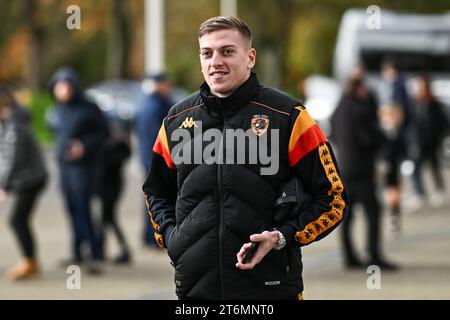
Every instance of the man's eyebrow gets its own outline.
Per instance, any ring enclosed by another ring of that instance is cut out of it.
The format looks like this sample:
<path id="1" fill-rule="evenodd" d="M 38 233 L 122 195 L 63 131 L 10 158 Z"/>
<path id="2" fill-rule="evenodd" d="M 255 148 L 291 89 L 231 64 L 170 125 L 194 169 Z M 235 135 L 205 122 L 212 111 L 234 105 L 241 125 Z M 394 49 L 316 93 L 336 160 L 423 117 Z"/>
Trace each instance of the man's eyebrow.
<path id="1" fill-rule="evenodd" d="M 227 49 L 231 49 L 229 48 L 235 49 L 238 47 L 235 45 L 231 45 L 231 44 L 229 45 L 225 45 L 219 48 L 220 50 Z M 199 51 L 206 50 L 212 50 L 212 48 L 208 47 L 203 47 L 199 49 L 201 50 Z"/>
<path id="2" fill-rule="evenodd" d="M 226 46 L 222 46 L 221 49 L 237 48 L 237 46 L 235 45 L 224 45 Z"/>

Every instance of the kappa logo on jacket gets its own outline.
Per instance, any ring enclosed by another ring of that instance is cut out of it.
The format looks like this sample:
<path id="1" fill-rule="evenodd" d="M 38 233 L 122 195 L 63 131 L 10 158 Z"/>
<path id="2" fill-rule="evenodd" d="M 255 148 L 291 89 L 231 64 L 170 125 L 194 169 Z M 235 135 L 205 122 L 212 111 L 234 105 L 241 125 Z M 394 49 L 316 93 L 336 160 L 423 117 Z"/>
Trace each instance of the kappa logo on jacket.
<path id="1" fill-rule="evenodd" d="M 185 128 L 198 127 L 194 120 L 193 121 L 193 117 L 187 117 L 180 126 L 179 128 Z"/>

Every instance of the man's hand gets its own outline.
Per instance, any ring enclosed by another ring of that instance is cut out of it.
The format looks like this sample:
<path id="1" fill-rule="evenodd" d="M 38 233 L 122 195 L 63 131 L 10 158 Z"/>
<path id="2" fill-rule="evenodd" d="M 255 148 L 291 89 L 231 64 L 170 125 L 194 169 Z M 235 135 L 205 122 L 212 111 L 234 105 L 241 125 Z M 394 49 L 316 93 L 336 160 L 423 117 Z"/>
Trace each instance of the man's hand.
<path id="1" fill-rule="evenodd" d="M 0 188 L 0 203 L 4 202 L 8 196 L 9 195 L 5 192 L 6 191 Z"/>
<path id="2" fill-rule="evenodd" d="M 83 144 L 78 140 L 74 139 L 69 141 L 68 148 L 66 154 L 66 160 L 70 161 L 74 161 L 78 160 L 82 158 L 85 152 Z"/>
<path id="3" fill-rule="evenodd" d="M 278 241 L 278 231 L 265 231 L 260 234 L 254 234 L 250 236 L 251 242 L 245 243 L 237 254 L 237 260 L 236 267 L 240 269 L 253 269 L 255 265 L 259 263 L 267 254 L 274 246 Z M 250 248 L 252 242 L 259 242 L 259 246 L 257 250 L 253 256 L 248 263 L 244 264 L 243 265 L 242 261 L 245 255 Z"/>

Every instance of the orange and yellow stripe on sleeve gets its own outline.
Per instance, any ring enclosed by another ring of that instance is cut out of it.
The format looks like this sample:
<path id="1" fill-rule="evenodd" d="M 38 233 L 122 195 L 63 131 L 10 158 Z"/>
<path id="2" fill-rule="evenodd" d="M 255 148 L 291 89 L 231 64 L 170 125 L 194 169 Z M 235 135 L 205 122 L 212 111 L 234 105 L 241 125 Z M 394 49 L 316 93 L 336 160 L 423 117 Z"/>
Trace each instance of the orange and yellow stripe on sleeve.
<path id="1" fill-rule="evenodd" d="M 333 195 L 332 199 L 330 203 L 331 210 L 328 211 L 320 215 L 318 219 L 306 225 L 304 229 L 296 233 L 295 240 L 304 245 L 308 244 L 315 240 L 320 234 L 331 228 L 339 222 L 342 218 L 345 207 L 345 203 L 341 196 L 344 189 L 343 184 L 338 174 L 329 150 L 327 144 L 323 143 L 319 146 L 320 159 L 328 179 L 331 185 L 328 195 Z"/>
<path id="2" fill-rule="evenodd" d="M 296 107 L 300 112 L 295 122 L 290 139 L 288 153 L 289 163 L 291 167 L 295 166 L 302 158 L 317 147 L 321 143 L 328 141 L 320 128 L 310 116 L 306 109 L 300 107 Z"/>
<path id="3" fill-rule="evenodd" d="M 165 247 L 165 243 L 162 235 L 158 233 L 160 226 L 154 221 L 152 212 L 151 212 L 150 208 L 151 206 L 149 201 L 147 197 L 148 194 L 145 194 L 146 198 L 146 203 L 148 211 L 149 216 L 153 227 L 155 231 L 154 234 L 155 239 L 159 247 L 163 248 Z"/>
<path id="4" fill-rule="evenodd" d="M 164 123 L 164 121 L 161 127 L 156 141 L 153 148 L 153 151 L 163 157 L 167 166 L 171 169 L 175 169 L 175 165 L 172 160 L 171 157 L 165 128 Z"/>

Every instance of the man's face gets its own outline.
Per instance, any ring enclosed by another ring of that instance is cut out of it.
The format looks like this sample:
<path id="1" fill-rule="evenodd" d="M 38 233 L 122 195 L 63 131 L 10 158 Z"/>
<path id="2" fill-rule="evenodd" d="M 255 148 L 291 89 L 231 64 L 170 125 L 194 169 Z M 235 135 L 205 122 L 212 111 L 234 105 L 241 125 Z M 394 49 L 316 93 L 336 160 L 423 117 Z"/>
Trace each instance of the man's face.
<path id="1" fill-rule="evenodd" d="M 395 69 L 390 65 L 388 64 L 386 64 L 382 66 L 382 68 L 381 73 L 383 78 L 386 80 L 391 82 L 395 80 L 397 73 Z"/>
<path id="2" fill-rule="evenodd" d="M 211 93 L 219 97 L 226 97 L 233 93 L 236 89 L 248 79 L 251 69 L 255 66 L 256 53 L 255 49 L 251 48 L 249 42 L 235 29 L 226 29 L 209 33 L 204 35 L 199 39 L 200 49 L 200 58 L 203 75 L 211 90 Z"/>
<path id="3" fill-rule="evenodd" d="M 71 84 L 67 81 L 58 81 L 54 87 L 53 92 L 55 97 L 58 102 L 65 103 L 69 102 L 72 98 L 74 94 L 74 90 Z"/>
<path id="4" fill-rule="evenodd" d="M 5 96 L 4 97 L 0 97 L 0 120 L 8 120 L 10 117 L 12 113 L 12 102 L 10 98 Z"/>
<path id="5" fill-rule="evenodd" d="M 171 85 L 169 81 L 163 81 L 156 83 L 156 91 L 161 95 L 164 97 L 166 97 L 170 96 L 171 90 Z"/>

